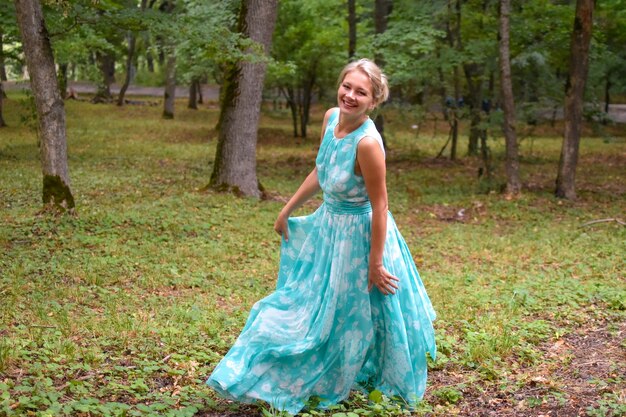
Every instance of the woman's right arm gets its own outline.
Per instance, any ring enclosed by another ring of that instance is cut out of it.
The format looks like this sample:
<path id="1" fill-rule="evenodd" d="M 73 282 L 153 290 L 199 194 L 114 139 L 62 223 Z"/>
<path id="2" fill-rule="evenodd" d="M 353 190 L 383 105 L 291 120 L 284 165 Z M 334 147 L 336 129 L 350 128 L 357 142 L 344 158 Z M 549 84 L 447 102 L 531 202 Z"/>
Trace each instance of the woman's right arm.
<path id="1" fill-rule="evenodd" d="M 293 211 L 300 207 L 321 189 L 317 174 L 317 168 L 314 168 L 306 178 L 295 193 L 281 211 L 275 223 L 274 228 L 276 232 L 284 237 L 285 241 L 288 241 L 288 233 L 287 220 Z M 333 108 L 327 111 L 324 117 L 321 136 L 321 140 L 323 139 L 328 121 L 330 116 L 335 109 Z"/>

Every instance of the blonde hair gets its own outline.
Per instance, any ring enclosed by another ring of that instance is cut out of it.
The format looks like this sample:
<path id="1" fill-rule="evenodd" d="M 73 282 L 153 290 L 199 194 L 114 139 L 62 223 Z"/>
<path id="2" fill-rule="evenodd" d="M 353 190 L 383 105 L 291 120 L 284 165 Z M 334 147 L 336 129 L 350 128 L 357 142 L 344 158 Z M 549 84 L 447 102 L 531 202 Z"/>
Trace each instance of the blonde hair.
<path id="1" fill-rule="evenodd" d="M 355 70 L 359 70 L 368 76 L 371 81 L 373 98 L 375 106 L 377 106 L 387 100 L 389 95 L 389 89 L 386 75 L 382 71 L 375 63 L 368 59 L 359 59 L 361 60 L 351 62 L 344 67 L 339 76 L 338 83 L 338 87 L 342 82 L 347 74 Z"/>

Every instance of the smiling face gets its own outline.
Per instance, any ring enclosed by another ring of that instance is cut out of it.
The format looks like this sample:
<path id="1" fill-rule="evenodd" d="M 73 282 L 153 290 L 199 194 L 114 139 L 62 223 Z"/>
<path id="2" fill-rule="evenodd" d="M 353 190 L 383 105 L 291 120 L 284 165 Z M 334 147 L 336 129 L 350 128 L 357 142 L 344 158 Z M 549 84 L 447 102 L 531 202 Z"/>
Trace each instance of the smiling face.
<path id="1" fill-rule="evenodd" d="M 359 117 L 364 115 L 369 111 L 373 110 L 375 106 L 373 95 L 371 82 L 367 74 L 359 70 L 354 70 L 347 73 L 339 86 L 337 98 L 339 107 L 341 112 L 352 117 Z"/>

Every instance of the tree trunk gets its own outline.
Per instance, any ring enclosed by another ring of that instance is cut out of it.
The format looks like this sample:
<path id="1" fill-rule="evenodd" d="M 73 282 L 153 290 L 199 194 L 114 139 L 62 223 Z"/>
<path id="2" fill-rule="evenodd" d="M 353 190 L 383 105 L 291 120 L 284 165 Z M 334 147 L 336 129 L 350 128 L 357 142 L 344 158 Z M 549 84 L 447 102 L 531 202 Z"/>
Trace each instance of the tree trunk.
<path id="1" fill-rule="evenodd" d="M 589 64 L 589 52 L 592 28 L 592 17 L 595 0 L 577 0 L 575 17 L 571 40 L 571 48 L 568 80 L 566 86 L 566 94 L 564 108 L 564 120 L 565 124 L 563 141 L 556 183 L 556 197 L 571 199 L 576 199 L 575 182 L 575 173 L 577 164 L 581 131 L 583 104 L 585 85 L 587 77 Z"/>
<path id="2" fill-rule="evenodd" d="M 0 30 L 0 82 L 2 81 L 6 81 L 8 80 L 7 75 L 5 63 L 5 58 L 3 48 L 3 34 Z"/>
<path id="3" fill-rule="evenodd" d="M 298 138 L 298 116 L 297 107 L 295 101 L 294 91 L 293 87 L 289 86 L 285 88 L 281 88 L 281 91 L 286 100 L 287 104 L 291 111 L 293 130 L 293 136 Z"/>
<path id="4" fill-rule="evenodd" d="M 479 141 L 483 133 L 484 129 L 480 127 L 482 120 L 481 110 L 482 94 L 482 87 L 480 79 L 481 74 L 478 71 L 477 66 L 464 64 L 464 70 L 468 87 L 468 93 L 467 100 L 463 101 L 470 107 L 470 132 L 468 144 L 468 155 L 478 155 L 479 145 Z"/>
<path id="5" fill-rule="evenodd" d="M 375 32 L 377 34 L 381 34 L 385 32 L 387 28 L 389 15 L 391 14 L 393 6 L 393 0 L 376 0 L 374 12 Z M 374 121 L 376 128 L 380 134 L 385 149 L 388 149 L 386 138 L 384 134 L 384 115 L 379 111 Z M 375 53 L 374 58 L 375 58 L 375 62 L 378 66 L 383 67 L 385 63 L 384 58 L 381 53 Z"/>
<path id="6" fill-rule="evenodd" d="M 48 33 L 46 28 L 41 6 L 38 0 L 15 0 L 16 13 L 18 24 L 22 37 L 23 48 L 30 75 L 31 89 L 33 93 L 39 121 L 41 148 L 41 157 L 43 176 L 43 203 L 59 209 L 72 209 L 75 205 L 71 190 L 67 159 L 66 129 L 64 103 L 60 95 L 55 70 L 53 54 Z"/>
<path id="7" fill-rule="evenodd" d="M 96 59 L 99 68 L 102 74 L 102 78 L 95 96 L 91 101 L 95 103 L 110 102 L 112 98 L 111 89 L 111 85 L 115 80 L 115 56 L 108 52 L 106 53 L 96 52 Z"/>
<path id="8" fill-rule="evenodd" d="M 199 82 L 194 78 L 191 82 L 189 89 L 189 91 L 188 108 L 197 110 L 198 108 L 197 104 L 198 102 L 198 88 Z"/>
<path id="9" fill-rule="evenodd" d="M 129 31 L 128 36 L 128 49 L 126 65 L 126 71 L 125 80 L 120 90 L 117 103 L 118 106 L 123 106 L 125 101 L 125 94 L 130 84 L 133 73 L 133 62 L 135 53 L 136 45 L 136 35 L 133 31 Z"/>
<path id="10" fill-rule="evenodd" d="M 263 59 L 256 62 L 237 62 L 230 65 L 226 72 L 223 89 L 219 126 L 219 134 L 215 160 L 210 183 L 212 188 L 238 192 L 244 195 L 258 197 L 262 195 L 256 173 L 256 154 L 257 132 L 261 109 L 263 85 L 267 64 Z M 239 32 L 262 46 L 266 55 L 269 51 L 277 13 L 277 0 L 243 0 L 239 18 Z"/>
<path id="11" fill-rule="evenodd" d="M 198 79 L 197 86 L 198 99 L 197 102 L 198 104 L 202 104 L 204 103 L 203 94 L 202 85 L 206 83 L 206 76 L 204 76 L 200 79 Z"/>
<path id="12" fill-rule="evenodd" d="M 4 81 L 0 80 L 0 127 L 4 127 L 7 126 L 3 118 L 3 102 L 5 94 L 4 91 L 3 86 L 3 82 Z"/>
<path id="13" fill-rule="evenodd" d="M 513 91 L 512 87 L 509 44 L 510 28 L 509 19 L 511 4 L 511 0 L 500 0 L 500 26 L 499 41 L 500 45 L 499 52 L 500 57 L 501 89 L 504 118 L 503 129 L 505 137 L 506 149 L 506 154 L 505 165 L 507 181 L 506 190 L 507 194 L 518 194 L 521 189 L 521 185 L 519 171 L 518 146 L 515 127 L 515 111 Z"/>
<path id="14" fill-rule="evenodd" d="M 316 82 L 317 76 L 317 62 L 313 62 L 307 74 L 307 78 L 305 81 L 303 91 L 302 102 L 301 121 L 300 125 L 301 129 L 301 134 L 302 138 L 307 138 L 307 130 L 310 114 L 310 108 L 312 100 L 313 90 Z"/>
<path id="15" fill-rule="evenodd" d="M 458 137 L 459 115 L 460 87 L 459 65 L 455 65 L 453 70 L 454 84 L 454 102 L 452 108 L 452 134 L 451 143 L 450 160 L 457 160 Z"/>
<path id="16" fill-rule="evenodd" d="M 166 75 L 164 95 L 164 105 L 162 117 L 166 119 L 173 119 L 174 117 L 175 98 L 176 82 L 176 58 L 173 49 L 170 49 L 167 56 L 166 70 L 165 75 Z"/>
<path id="17" fill-rule="evenodd" d="M 63 63 L 58 65 L 58 76 L 59 90 L 62 98 L 65 99 L 67 98 L 67 89 L 68 83 L 67 79 L 68 65 L 67 63 Z"/>
<path id="18" fill-rule="evenodd" d="M 151 52 L 147 50 L 146 55 L 146 60 L 148 72 L 153 73 L 154 73 L 154 60 Z M 146 46 L 149 47 L 149 45 Z"/>
<path id="19" fill-rule="evenodd" d="M 357 34 L 357 28 L 356 9 L 355 0 L 348 0 L 348 20 L 349 34 L 348 57 L 350 61 L 354 58 L 356 50 Z"/>
<path id="20" fill-rule="evenodd" d="M 608 71 L 606 75 L 605 86 L 605 102 L 604 111 L 607 115 L 609 114 L 610 106 L 610 91 L 612 86 L 611 79 L 611 71 Z M 607 119 L 606 117 L 605 120 Z"/>

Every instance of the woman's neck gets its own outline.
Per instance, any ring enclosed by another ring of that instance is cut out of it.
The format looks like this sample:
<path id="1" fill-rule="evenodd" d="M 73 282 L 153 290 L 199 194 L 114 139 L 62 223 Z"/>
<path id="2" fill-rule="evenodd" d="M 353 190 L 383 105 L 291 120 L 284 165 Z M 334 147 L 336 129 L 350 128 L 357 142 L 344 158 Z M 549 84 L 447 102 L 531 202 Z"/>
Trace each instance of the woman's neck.
<path id="1" fill-rule="evenodd" d="M 360 116 L 354 119 L 353 119 L 339 115 L 339 119 L 337 125 L 336 133 L 340 136 L 344 136 L 354 131 L 366 121 L 368 117 L 367 115 Z"/>

